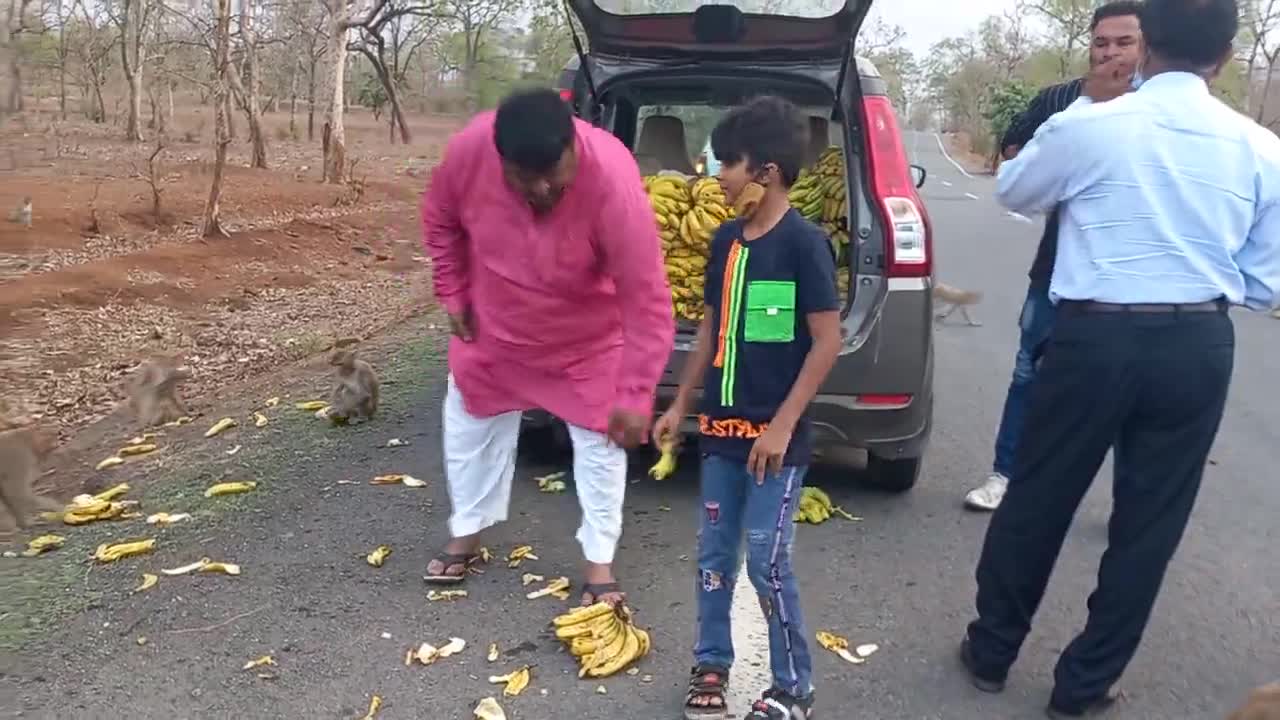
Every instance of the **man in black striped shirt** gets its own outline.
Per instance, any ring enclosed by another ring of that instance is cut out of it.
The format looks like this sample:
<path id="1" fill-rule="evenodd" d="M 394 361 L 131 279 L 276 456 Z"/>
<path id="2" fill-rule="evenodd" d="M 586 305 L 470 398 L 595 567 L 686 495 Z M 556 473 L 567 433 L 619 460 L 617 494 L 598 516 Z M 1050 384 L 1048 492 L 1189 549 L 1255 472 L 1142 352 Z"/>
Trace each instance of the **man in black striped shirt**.
<path id="1" fill-rule="evenodd" d="M 996 440 L 993 467 L 985 482 L 967 494 L 964 504 L 971 509 L 989 511 L 999 506 L 1010 481 L 1017 441 L 1021 432 L 1031 383 L 1035 376 L 1037 351 L 1047 339 L 1052 326 L 1054 311 L 1048 292 L 1057 248 L 1058 230 L 1058 214 L 1057 209 L 1049 214 L 1035 258 L 1029 272 L 1029 287 L 1019 321 L 1021 331 L 1020 344 Z M 1094 13 L 1091 25 L 1090 67 L 1117 59 L 1132 70 L 1141 56 L 1141 33 L 1138 15 L 1142 6 L 1140 2 L 1118 0 L 1101 6 Z M 1006 160 L 1014 157 L 1049 117 L 1064 110 L 1079 98 L 1084 84 L 1082 77 L 1043 89 L 1020 114 L 1013 119 L 1000 142 L 1002 155 Z"/>

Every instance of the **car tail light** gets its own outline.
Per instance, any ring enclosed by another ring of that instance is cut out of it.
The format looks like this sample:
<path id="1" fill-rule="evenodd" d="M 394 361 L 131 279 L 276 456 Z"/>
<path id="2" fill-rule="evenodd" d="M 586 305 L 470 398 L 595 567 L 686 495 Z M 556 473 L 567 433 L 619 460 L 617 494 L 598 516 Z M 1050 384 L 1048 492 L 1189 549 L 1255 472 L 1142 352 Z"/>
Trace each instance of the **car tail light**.
<path id="1" fill-rule="evenodd" d="M 571 102 L 573 98 L 573 91 L 570 89 L 561 89 L 559 92 L 561 99 L 566 102 Z"/>
<path id="2" fill-rule="evenodd" d="M 902 137 L 892 105 L 887 96 L 867 96 L 863 102 L 864 120 L 868 135 L 868 160 L 872 186 L 887 234 L 886 240 L 888 257 L 886 274 L 890 277 L 929 277 L 932 272 L 932 238 L 928 217 L 919 198 L 903 146 Z"/>
<path id="3" fill-rule="evenodd" d="M 877 409 L 899 409 L 909 406 L 912 401 L 912 395 L 908 394 L 862 394 L 855 397 L 855 403 L 858 407 Z"/>

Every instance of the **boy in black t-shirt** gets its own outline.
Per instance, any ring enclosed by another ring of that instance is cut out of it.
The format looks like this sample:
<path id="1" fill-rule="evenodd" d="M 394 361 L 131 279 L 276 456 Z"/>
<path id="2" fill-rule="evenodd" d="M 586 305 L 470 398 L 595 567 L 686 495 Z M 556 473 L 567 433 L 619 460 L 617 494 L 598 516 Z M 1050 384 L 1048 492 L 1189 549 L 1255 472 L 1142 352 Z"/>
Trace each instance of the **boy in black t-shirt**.
<path id="1" fill-rule="evenodd" d="M 700 720 L 727 718 L 726 687 L 734 656 L 730 632 L 730 611 L 744 533 L 747 539 L 747 571 L 767 620 L 773 684 L 752 707 L 745 720 L 801 720 L 808 717 L 813 703 L 812 662 L 790 558 L 793 529 L 792 518 L 810 459 L 811 431 L 805 410 L 836 360 L 842 342 L 833 250 L 824 234 L 791 208 L 786 193 L 800 171 L 807 144 L 807 123 L 789 101 L 765 96 L 728 113 L 711 134 L 713 153 L 722 163 L 718 179 L 740 216 L 722 225 L 713 238 L 705 285 L 706 312 L 674 403 L 654 426 L 655 442 L 675 436 L 699 383 L 703 386 L 699 417 L 702 454 L 697 633 L 694 670 L 685 704 L 685 718 Z"/>

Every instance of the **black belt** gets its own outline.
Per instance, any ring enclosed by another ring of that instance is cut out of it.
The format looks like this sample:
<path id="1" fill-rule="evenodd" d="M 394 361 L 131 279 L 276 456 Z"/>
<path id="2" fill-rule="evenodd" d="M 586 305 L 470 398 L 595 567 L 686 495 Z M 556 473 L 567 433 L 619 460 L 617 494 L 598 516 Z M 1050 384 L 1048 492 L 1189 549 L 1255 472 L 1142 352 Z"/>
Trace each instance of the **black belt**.
<path id="1" fill-rule="evenodd" d="M 1182 304 L 1160 303 L 1143 304 L 1141 303 L 1129 304 L 1076 300 L 1061 300 L 1062 309 L 1081 313 L 1111 313 L 1122 312 L 1145 313 L 1188 313 L 1225 312 L 1230 304 L 1224 299 L 1219 299 L 1197 303 Z"/>

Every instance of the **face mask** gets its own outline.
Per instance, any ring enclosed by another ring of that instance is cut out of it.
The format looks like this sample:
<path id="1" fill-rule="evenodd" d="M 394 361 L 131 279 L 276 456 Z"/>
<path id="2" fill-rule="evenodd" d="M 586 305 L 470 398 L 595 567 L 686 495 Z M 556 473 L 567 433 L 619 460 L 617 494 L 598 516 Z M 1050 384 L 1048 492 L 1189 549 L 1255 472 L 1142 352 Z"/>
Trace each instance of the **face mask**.
<path id="1" fill-rule="evenodd" d="M 1140 69 L 1134 71 L 1134 73 L 1131 79 L 1131 87 L 1135 90 L 1139 89 L 1145 81 L 1145 79 Z"/>
<path id="2" fill-rule="evenodd" d="M 735 216 L 739 218 L 748 219 L 754 214 L 765 194 L 764 186 L 756 182 L 749 182 L 738 195 L 734 203 Z"/>

